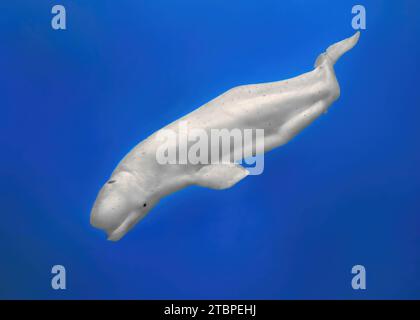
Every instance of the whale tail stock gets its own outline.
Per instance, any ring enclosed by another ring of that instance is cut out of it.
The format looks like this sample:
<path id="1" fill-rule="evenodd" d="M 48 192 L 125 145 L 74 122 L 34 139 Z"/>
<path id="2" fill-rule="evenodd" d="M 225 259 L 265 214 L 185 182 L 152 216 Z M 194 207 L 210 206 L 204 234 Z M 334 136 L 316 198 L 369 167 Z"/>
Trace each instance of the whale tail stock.
<path id="1" fill-rule="evenodd" d="M 360 32 L 358 30 L 354 35 L 341 41 L 334 44 L 328 47 L 326 51 L 318 56 L 315 63 L 315 67 L 317 67 L 325 61 L 325 59 L 329 59 L 329 60 L 333 66 L 339 58 L 345 53 L 351 49 L 356 45 L 358 41 L 360 36 Z"/>

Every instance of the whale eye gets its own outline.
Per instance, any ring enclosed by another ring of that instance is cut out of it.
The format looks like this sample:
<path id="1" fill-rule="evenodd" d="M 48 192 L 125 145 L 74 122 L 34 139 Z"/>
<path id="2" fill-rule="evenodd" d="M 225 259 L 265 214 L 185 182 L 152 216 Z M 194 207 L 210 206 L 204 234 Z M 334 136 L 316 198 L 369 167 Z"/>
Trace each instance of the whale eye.
<path id="1" fill-rule="evenodd" d="M 116 180 L 112 180 L 108 181 L 108 184 L 111 184 L 116 182 Z"/>
<path id="2" fill-rule="evenodd" d="M 144 202 L 143 207 L 146 207 L 148 205 L 145 203 Z"/>

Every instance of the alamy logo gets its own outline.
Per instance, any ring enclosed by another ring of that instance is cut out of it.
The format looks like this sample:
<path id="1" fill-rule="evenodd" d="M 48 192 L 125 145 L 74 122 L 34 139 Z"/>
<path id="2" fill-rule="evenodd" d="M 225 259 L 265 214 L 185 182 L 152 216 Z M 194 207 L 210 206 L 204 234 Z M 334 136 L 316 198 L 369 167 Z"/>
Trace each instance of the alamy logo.
<path id="1" fill-rule="evenodd" d="M 366 10 L 364 6 L 362 5 L 356 5 L 352 7 L 352 14 L 356 14 L 355 15 L 352 20 L 352 28 L 356 30 L 361 30 L 359 29 L 365 30 L 366 28 Z"/>
<path id="2" fill-rule="evenodd" d="M 51 281 L 51 285 L 54 290 L 65 290 L 66 288 L 66 271 L 64 266 L 60 265 L 54 265 L 51 270 L 51 273 L 54 274 L 54 275 Z"/>
<path id="3" fill-rule="evenodd" d="M 356 265 L 352 267 L 351 273 L 356 275 L 352 278 L 351 286 L 352 285 L 353 290 L 365 290 L 366 288 L 366 270 L 364 266 L 362 265 Z"/>
<path id="4" fill-rule="evenodd" d="M 264 168 L 264 129 L 214 129 L 206 130 L 198 128 L 189 129 L 188 125 L 186 121 L 181 121 L 178 126 L 178 130 L 168 129 L 163 129 L 158 132 L 156 138 L 161 143 L 156 152 L 156 159 L 158 163 L 162 165 L 173 164 L 179 164 L 183 165 L 190 164 L 195 165 L 200 164 L 205 165 L 209 164 L 232 163 L 237 163 L 246 167 L 250 175 L 258 175 L 262 173 Z"/>
<path id="5" fill-rule="evenodd" d="M 52 7 L 51 13 L 54 14 L 54 15 L 51 21 L 51 25 L 54 30 L 65 30 L 66 28 L 66 10 L 64 6 L 62 5 L 56 5 Z"/>

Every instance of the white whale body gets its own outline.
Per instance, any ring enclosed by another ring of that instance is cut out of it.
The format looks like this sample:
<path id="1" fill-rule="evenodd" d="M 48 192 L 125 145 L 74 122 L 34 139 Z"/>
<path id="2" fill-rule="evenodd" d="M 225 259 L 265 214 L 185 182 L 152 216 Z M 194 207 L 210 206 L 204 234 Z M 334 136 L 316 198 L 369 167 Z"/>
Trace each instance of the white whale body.
<path id="1" fill-rule="evenodd" d="M 197 185 L 217 189 L 229 188 L 247 176 L 249 172 L 240 165 L 233 163 L 203 164 L 173 164 L 161 165 L 155 157 L 162 142 L 158 137 L 161 130 L 168 129 L 178 132 L 180 121 L 187 123 L 190 129 L 200 129 L 209 132 L 213 129 L 264 129 L 264 149 L 260 152 L 265 152 L 286 143 L 326 111 L 329 107 L 340 95 L 340 90 L 333 67 L 336 61 L 356 44 L 359 38 L 359 31 L 355 35 L 331 46 L 317 58 L 314 70 L 289 80 L 267 83 L 241 86 L 231 89 L 199 108 L 160 130 L 141 142 L 128 153 L 114 170 L 110 178 L 100 190 L 91 212 L 91 224 L 107 233 L 109 240 L 117 241 L 123 236 L 155 206 L 160 199 L 165 196 L 190 185 Z"/>

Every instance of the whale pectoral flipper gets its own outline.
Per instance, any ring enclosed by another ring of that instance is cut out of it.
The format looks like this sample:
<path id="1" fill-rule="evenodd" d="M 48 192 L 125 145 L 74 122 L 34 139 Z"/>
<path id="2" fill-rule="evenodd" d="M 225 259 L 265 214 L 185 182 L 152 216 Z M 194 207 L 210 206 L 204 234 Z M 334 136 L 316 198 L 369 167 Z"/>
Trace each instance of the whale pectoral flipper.
<path id="1" fill-rule="evenodd" d="M 197 171 L 194 177 L 195 178 L 194 183 L 200 186 L 207 187 L 213 189 L 226 189 L 231 187 L 244 178 L 249 174 L 248 170 L 237 164 L 231 163 L 221 163 L 219 164 L 213 164 L 207 165 Z"/>

